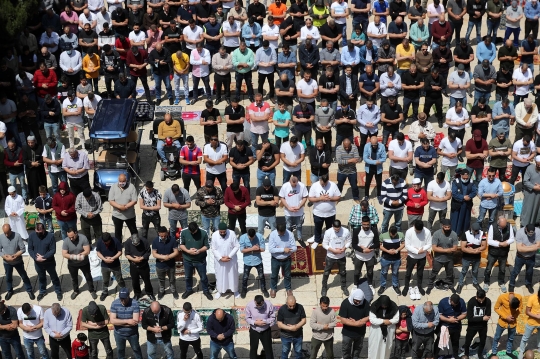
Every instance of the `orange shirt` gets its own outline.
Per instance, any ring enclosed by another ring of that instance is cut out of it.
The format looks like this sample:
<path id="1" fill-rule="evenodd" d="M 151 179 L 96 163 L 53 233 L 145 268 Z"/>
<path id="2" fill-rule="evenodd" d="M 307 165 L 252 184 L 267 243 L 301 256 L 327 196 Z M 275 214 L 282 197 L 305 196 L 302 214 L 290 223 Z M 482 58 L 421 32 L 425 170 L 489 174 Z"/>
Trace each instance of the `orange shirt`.
<path id="1" fill-rule="evenodd" d="M 277 16 L 281 16 L 285 14 L 287 10 L 287 6 L 283 3 L 281 3 L 279 8 L 275 3 L 273 3 L 269 5 L 268 10 L 274 17 Z M 282 22 L 285 19 L 281 18 L 274 18 L 274 23 L 279 26 Z"/>

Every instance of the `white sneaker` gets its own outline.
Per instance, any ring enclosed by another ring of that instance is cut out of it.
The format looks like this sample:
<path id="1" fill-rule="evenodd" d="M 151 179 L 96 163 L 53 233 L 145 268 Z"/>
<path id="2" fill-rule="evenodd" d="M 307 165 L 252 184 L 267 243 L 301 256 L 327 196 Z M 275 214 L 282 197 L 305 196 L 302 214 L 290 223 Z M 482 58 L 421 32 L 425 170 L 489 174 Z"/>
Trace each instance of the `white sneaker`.
<path id="1" fill-rule="evenodd" d="M 235 299 L 236 297 L 237 299 L 240 298 L 240 293 L 238 292 L 234 292 Z"/>
<path id="2" fill-rule="evenodd" d="M 314 236 L 311 237 L 305 242 L 310 243 L 314 243 L 315 239 L 314 241 Z"/>
<path id="3" fill-rule="evenodd" d="M 417 300 L 420 300 L 421 298 L 421 296 L 417 286 L 414 288 L 415 294 L 415 298 L 413 299 Z"/>
<path id="4" fill-rule="evenodd" d="M 369 285 L 369 287 L 371 290 L 373 295 L 376 293 L 374 287 L 371 285 Z"/>
<path id="5" fill-rule="evenodd" d="M 219 299 L 221 297 L 221 293 L 220 292 L 216 292 L 214 296 L 214 299 Z"/>
<path id="6" fill-rule="evenodd" d="M 314 250 L 318 247 L 319 243 L 315 242 L 311 244 L 311 248 Z"/>
<path id="7" fill-rule="evenodd" d="M 409 295 L 411 300 L 415 300 L 416 298 L 415 287 L 410 287 L 409 291 Z"/>

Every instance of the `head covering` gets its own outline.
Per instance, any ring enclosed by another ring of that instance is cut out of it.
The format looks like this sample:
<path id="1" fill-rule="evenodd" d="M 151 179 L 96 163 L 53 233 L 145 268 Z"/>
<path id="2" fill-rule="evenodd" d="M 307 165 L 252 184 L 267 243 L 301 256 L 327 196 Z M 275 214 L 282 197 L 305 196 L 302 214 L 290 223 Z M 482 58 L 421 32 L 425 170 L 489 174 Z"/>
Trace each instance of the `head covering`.
<path id="1" fill-rule="evenodd" d="M 498 131 L 497 129 L 497 136 L 502 135 L 506 133 L 503 129 L 499 129 Z"/>
<path id="2" fill-rule="evenodd" d="M 99 309 L 95 301 L 94 301 L 89 302 L 89 303 L 87 311 L 90 316 L 96 316 L 99 311 Z"/>
<path id="3" fill-rule="evenodd" d="M 86 197 L 90 197 L 92 194 L 92 190 L 89 188 L 85 188 L 83 191 L 83 196 Z"/>
<path id="4" fill-rule="evenodd" d="M 527 224 L 526 227 L 526 231 L 529 232 L 535 231 L 535 225 L 533 224 Z"/>
<path id="5" fill-rule="evenodd" d="M 371 304 L 370 310 L 377 318 L 382 319 L 391 319 L 397 314 L 399 310 L 397 304 L 390 299 L 387 295 L 382 295 Z M 386 325 L 380 325 L 381 332 L 383 337 L 383 340 L 386 341 L 388 333 L 388 329 Z"/>
<path id="6" fill-rule="evenodd" d="M 31 135 L 30 135 L 28 136 L 27 137 L 27 141 L 34 141 L 36 140 L 35 136 Z"/>
<path id="7" fill-rule="evenodd" d="M 404 305 L 401 305 L 398 307 L 400 319 L 401 321 L 401 317 L 402 313 L 406 313 L 407 314 L 406 316 L 407 330 L 412 333 L 413 329 L 412 318 L 412 314 L 411 310 L 408 306 Z"/>
<path id="8" fill-rule="evenodd" d="M 360 302 L 359 306 L 364 300 L 364 293 L 361 289 L 357 288 L 358 289 L 354 289 L 352 293 L 350 294 L 349 299 L 350 304 L 355 305 L 354 300 L 356 300 L 360 301 Z"/>
<path id="9" fill-rule="evenodd" d="M 120 299 L 124 299 L 129 298 L 129 292 L 127 288 L 124 287 L 120 289 L 119 293 L 119 297 Z"/>
<path id="10" fill-rule="evenodd" d="M 16 188 L 13 186 L 9 186 L 8 189 L 8 193 L 16 192 Z"/>
<path id="11" fill-rule="evenodd" d="M 263 186 L 265 186 L 266 187 L 271 186 L 271 180 L 269 178 L 265 178 L 263 181 Z"/>
<path id="12" fill-rule="evenodd" d="M 415 178 L 412 180 L 412 184 L 421 184 L 421 182 L 422 182 L 420 178 Z"/>
<path id="13" fill-rule="evenodd" d="M 476 222 L 471 225 L 471 230 L 476 231 L 480 231 L 481 229 L 481 227 L 479 223 Z"/>
<path id="14" fill-rule="evenodd" d="M 474 141 L 481 141 L 482 137 L 482 133 L 480 129 L 475 129 L 473 132 L 473 137 Z"/>
<path id="15" fill-rule="evenodd" d="M 227 224 L 223 222 L 220 222 L 218 226 L 218 229 L 221 230 L 227 230 Z"/>
<path id="16" fill-rule="evenodd" d="M 537 155 L 535 158 L 536 163 L 537 162 L 540 162 L 540 155 Z"/>

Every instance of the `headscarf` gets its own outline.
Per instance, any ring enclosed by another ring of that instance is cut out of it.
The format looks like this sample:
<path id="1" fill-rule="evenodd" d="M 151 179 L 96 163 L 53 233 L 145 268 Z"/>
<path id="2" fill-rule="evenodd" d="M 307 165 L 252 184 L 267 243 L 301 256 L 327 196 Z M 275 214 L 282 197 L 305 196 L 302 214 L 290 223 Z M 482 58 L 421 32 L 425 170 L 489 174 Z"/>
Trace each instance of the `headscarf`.
<path id="1" fill-rule="evenodd" d="M 376 301 L 371 304 L 370 310 L 377 318 L 384 319 L 390 319 L 394 317 L 398 313 L 399 309 L 395 302 L 394 302 L 386 295 L 381 295 Z M 384 325 L 380 325 L 381 330 L 383 337 L 384 342 L 388 334 L 388 330 L 387 325 L 382 324 Z M 387 308 L 383 308 L 384 305 Z"/>
<path id="2" fill-rule="evenodd" d="M 358 289 L 353 290 L 353 291 L 348 298 L 351 305 L 357 306 L 362 304 L 364 300 L 364 292 L 360 289 L 356 288 Z M 360 303 L 355 305 L 354 300 L 356 300 L 360 301 Z"/>
<path id="3" fill-rule="evenodd" d="M 402 313 L 406 313 L 406 319 L 407 329 L 411 334 L 413 330 L 412 319 L 412 313 L 409 307 L 405 305 L 400 305 L 398 308 L 399 312 L 400 320 L 402 319 L 401 317 Z"/>

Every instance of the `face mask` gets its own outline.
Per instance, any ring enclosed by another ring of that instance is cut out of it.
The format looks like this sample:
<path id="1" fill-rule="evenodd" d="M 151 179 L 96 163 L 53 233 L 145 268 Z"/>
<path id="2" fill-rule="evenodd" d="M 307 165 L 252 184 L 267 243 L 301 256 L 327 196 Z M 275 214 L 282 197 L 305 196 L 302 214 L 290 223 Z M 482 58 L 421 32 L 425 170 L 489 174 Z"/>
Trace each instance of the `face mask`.
<path id="1" fill-rule="evenodd" d="M 327 111 L 328 109 L 328 107 L 326 106 L 324 106 L 320 108 L 324 111 Z"/>
<path id="2" fill-rule="evenodd" d="M 127 182 L 119 182 L 119 186 L 123 188 L 124 187 L 125 187 Z"/>
<path id="3" fill-rule="evenodd" d="M 73 50 L 69 50 L 67 51 L 68 55 L 70 55 L 71 56 L 73 52 Z"/>
<path id="4" fill-rule="evenodd" d="M 466 184 L 467 183 L 469 182 L 470 178 L 469 178 L 466 180 L 462 178 L 461 181 Z"/>

